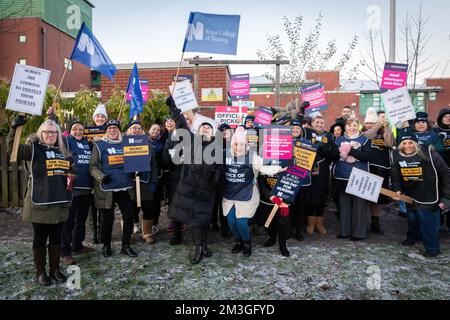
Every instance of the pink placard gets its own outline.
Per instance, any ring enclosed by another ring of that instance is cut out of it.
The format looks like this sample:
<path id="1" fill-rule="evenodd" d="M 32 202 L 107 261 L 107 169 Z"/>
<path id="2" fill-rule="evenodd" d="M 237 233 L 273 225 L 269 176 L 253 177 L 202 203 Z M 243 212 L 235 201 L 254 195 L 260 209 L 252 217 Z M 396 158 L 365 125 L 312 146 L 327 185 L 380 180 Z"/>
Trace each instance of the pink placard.
<path id="1" fill-rule="evenodd" d="M 234 99 L 245 99 L 249 97 L 250 93 L 250 83 L 249 74 L 243 74 L 239 75 L 232 75 L 230 81 L 230 92 L 229 90 L 230 96 Z"/>
<path id="2" fill-rule="evenodd" d="M 390 90 L 396 89 L 407 86 L 407 75 L 408 65 L 406 64 L 386 63 L 385 66 L 381 85 L 381 89 L 385 89 Z"/>
<path id="3" fill-rule="evenodd" d="M 266 126 L 271 124 L 272 118 L 273 116 L 271 111 L 270 111 L 262 108 L 258 110 L 255 115 L 255 120 L 254 122 L 263 126 Z"/>
<path id="4" fill-rule="evenodd" d="M 288 160 L 292 159 L 292 135 L 290 129 L 287 128 L 282 130 L 270 130 L 264 135 L 263 142 L 263 158 L 269 160 Z"/>
<path id="5" fill-rule="evenodd" d="M 228 124 L 232 128 L 236 128 L 239 123 L 239 107 L 237 106 L 216 106 L 215 111 L 215 120 L 219 123 L 224 123 Z M 247 113 L 248 108 L 246 107 L 241 107 L 242 114 L 241 115 L 241 120 L 244 119 Z"/>
<path id="6" fill-rule="evenodd" d="M 145 104 L 148 100 L 148 81 L 146 80 L 140 80 L 140 84 L 142 93 L 143 101 Z M 127 102 L 130 102 L 131 100 L 131 93 L 127 93 Z"/>

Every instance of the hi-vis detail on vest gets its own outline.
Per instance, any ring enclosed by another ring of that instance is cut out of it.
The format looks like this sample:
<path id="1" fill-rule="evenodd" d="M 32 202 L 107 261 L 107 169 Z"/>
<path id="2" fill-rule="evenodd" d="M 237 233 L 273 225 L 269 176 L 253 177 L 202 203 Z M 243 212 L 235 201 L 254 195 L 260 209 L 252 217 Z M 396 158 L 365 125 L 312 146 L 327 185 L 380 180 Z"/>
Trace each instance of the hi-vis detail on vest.
<path id="1" fill-rule="evenodd" d="M 70 169 L 70 162 L 66 160 L 60 160 L 54 159 L 56 160 L 46 160 L 47 176 L 62 175 L 67 175 L 67 171 Z"/>

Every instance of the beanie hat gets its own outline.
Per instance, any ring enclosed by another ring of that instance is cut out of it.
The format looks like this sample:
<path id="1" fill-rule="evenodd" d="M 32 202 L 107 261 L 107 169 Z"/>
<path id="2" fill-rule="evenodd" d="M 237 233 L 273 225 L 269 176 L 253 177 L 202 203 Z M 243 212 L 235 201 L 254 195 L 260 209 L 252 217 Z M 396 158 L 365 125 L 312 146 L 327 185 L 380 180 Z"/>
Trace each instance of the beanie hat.
<path id="1" fill-rule="evenodd" d="M 218 130 L 222 132 L 226 130 L 231 129 L 231 128 L 228 124 L 224 123 L 222 123 L 218 128 Z"/>
<path id="2" fill-rule="evenodd" d="M 323 118 L 322 114 L 318 111 L 312 113 L 308 116 L 313 120 L 318 117 Z"/>
<path id="3" fill-rule="evenodd" d="M 79 124 L 83 126 L 83 128 L 85 127 L 83 123 L 79 120 L 78 119 L 74 119 L 69 125 L 68 130 L 70 132 L 72 128 L 75 124 Z"/>
<path id="4" fill-rule="evenodd" d="M 376 110 L 372 107 L 369 107 L 367 110 L 365 119 L 365 123 L 377 123 L 379 118 L 378 117 Z"/>
<path id="5" fill-rule="evenodd" d="M 418 142 L 417 136 L 415 134 L 411 134 L 409 133 L 407 134 L 406 134 L 400 137 L 400 143 L 406 140 L 411 140 L 417 142 Z"/>
<path id="6" fill-rule="evenodd" d="M 297 119 L 292 119 L 290 123 L 291 126 L 296 126 L 300 127 L 302 126 L 300 121 Z"/>
<path id="7" fill-rule="evenodd" d="M 426 121 L 427 123 L 428 119 L 428 113 L 424 112 L 417 112 L 416 115 L 416 120 L 415 118 L 414 123 L 421 121 Z"/>
<path id="8" fill-rule="evenodd" d="M 254 116 L 249 115 L 245 117 L 245 122 L 248 121 L 254 121 L 255 120 L 255 116 Z"/>
<path id="9" fill-rule="evenodd" d="M 106 125 L 106 129 L 111 126 L 116 126 L 120 129 L 118 130 L 121 130 L 120 122 L 114 119 L 112 119 L 108 121 Z"/>
<path id="10" fill-rule="evenodd" d="M 237 127 L 233 135 L 231 140 L 231 144 L 244 143 L 245 145 L 246 141 L 246 135 L 245 130 L 242 126 L 238 126 L 240 127 Z"/>
<path id="11" fill-rule="evenodd" d="M 107 116 L 106 108 L 104 104 L 99 104 L 96 108 L 93 114 L 93 120 L 97 114 L 103 114 L 108 120 L 108 114 Z"/>
<path id="12" fill-rule="evenodd" d="M 132 120 L 127 126 L 128 129 L 132 126 L 136 124 L 140 125 L 142 129 L 142 124 L 137 120 Z"/>
<path id="13" fill-rule="evenodd" d="M 211 123 L 204 121 L 206 122 L 202 122 L 199 127 L 199 128 L 203 126 L 203 125 L 207 125 L 211 127 L 211 129 L 213 129 L 214 131 L 214 129 Z"/>

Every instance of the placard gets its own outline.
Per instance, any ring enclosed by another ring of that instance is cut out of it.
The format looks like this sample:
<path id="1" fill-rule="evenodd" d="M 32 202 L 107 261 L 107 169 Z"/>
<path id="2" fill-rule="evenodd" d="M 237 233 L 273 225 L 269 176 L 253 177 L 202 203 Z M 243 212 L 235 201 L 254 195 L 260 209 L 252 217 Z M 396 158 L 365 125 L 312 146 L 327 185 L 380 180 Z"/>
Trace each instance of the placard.
<path id="1" fill-rule="evenodd" d="M 323 84 L 319 83 L 320 84 L 309 85 L 311 86 L 305 86 L 300 89 L 301 93 L 301 97 L 304 102 L 307 101 L 311 104 L 309 107 L 305 109 L 305 114 L 308 115 L 312 113 L 327 109 L 328 108 L 327 101 L 325 93 Z"/>
<path id="2" fill-rule="evenodd" d="M 386 62 L 384 68 L 381 86 L 380 89 L 390 90 L 399 88 L 406 87 L 407 83 L 407 78 L 408 64 L 402 64 Z"/>
<path id="3" fill-rule="evenodd" d="M 288 160 L 292 159 L 292 127 L 280 125 L 266 127 L 263 132 L 263 142 L 262 147 L 263 157 L 265 164 L 268 160 L 272 164 L 279 164 L 270 160 Z"/>
<path id="4" fill-rule="evenodd" d="M 262 126 L 267 126 L 271 124 L 273 115 L 272 110 L 269 108 L 264 107 L 260 107 L 257 111 L 255 115 L 255 118 L 254 123 L 258 124 Z"/>
<path id="5" fill-rule="evenodd" d="M 6 105 L 6 109 L 19 112 L 35 115 L 41 115 L 45 100 L 46 92 L 51 71 L 26 65 L 16 64 L 10 87 L 8 99 Z"/>
<path id="6" fill-rule="evenodd" d="M 384 104 L 390 123 L 394 126 L 398 123 L 410 120 L 416 118 L 416 114 L 410 98 L 409 93 L 406 87 L 395 89 L 381 94 Z"/>
<path id="7" fill-rule="evenodd" d="M 90 142 L 91 144 L 94 139 L 95 138 L 103 138 L 106 132 L 105 126 L 95 126 L 91 127 L 85 127 L 84 135 L 88 140 L 89 144 Z"/>
<path id="8" fill-rule="evenodd" d="M 345 192 L 367 200 L 372 202 L 377 203 L 384 179 L 381 177 L 359 169 L 354 167 L 350 175 Z"/>
<path id="9" fill-rule="evenodd" d="M 296 166 L 300 167 L 307 170 L 311 171 L 313 166 L 316 155 L 318 146 L 313 144 L 308 140 L 304 139 L 300 139 L 295 142 L 294 150 L 294 154 Z"/>
<path id="10" fill-rule="evenodd" d="M 229 92 L 232 99 L 233 100 L 248 99 L 250 96 L 250 78 L 249 74 L 239 74 L 237 75 L 231 75 L 230 80 L 230 90 Z"/>
<path id="11" fill-rule="evenodd" d="M 295 166 L 291 166 L 284 172 L 280 176 L 271 192 L 271 196 L 275 196 L 281 198 L 285 203 L 289 204 L 293 204 L 300 188 L 304 184 L 304 180 L 308 178 L 309 171 L 299 167 Z"/>
<path id="12" fill-rule="evenodd" d="M 176 83 L 175 90 L 173 91 L 173 85 L 169 86 L 170 92 L 174 92 L 172 95 L 176 105 L 181 111 L 181 112 L 185 112 L 189 111 L 198 107 L 197 99 L 193 91 L 191 81 L 187 79 L 180 82 Z"/>
<path id="13" fill-rule="evenodd" d="M 226 123 L 226 124 L 230 125 L 231 128 L 236 128 L 239 123 L 239 107 L 231 106 L 217 106 L 215 109 L 215 121 L 216 121 L 220 124 Z M 242 107 L 242 116 L 241 114 L 242 119 L 246 117 L 247 111 L 247 107 Z"/>
<path id="14" fill-rule="evenodd" d="M 147 135 L 135 135 L 131 136 L 123 136 L 123 146 L 124 168 L 125 173 L 146 172 L 150 171 L 150 144 Z"/>

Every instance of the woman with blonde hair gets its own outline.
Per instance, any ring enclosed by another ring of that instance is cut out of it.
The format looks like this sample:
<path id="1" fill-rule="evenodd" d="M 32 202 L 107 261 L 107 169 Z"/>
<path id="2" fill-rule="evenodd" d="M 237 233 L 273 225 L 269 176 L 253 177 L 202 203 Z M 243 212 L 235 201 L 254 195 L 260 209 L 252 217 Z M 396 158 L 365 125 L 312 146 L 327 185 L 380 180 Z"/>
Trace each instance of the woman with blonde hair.
<path id="1" fill-rule="evenodd" d="M 73 179 L 69 175 L 72 165 L 70 155 L 64 145 L 60 127 L 54 120 L 45 120 L 36 132 L 36 140 L 26 145 L 20 143 L 17 155 L 17 161 L 27 161 L 27 166 L 30 170 L 24 202 L 22 220 L 32 223 L 34 232 L 33 247 L 33 254 L 37 277 L 37 281 L 42 285 L 49 286 L 53 280 L 59 283 L 66 283 L 66 276 L 59 271 L 61 234 L 64 223 L 68 219 L 72 198 L 72 187 Z M 11 155 L 16 130 L 19 126 L 23 126 L 26 122 L 25 116 L 20 115 L 12 122 L 12 128 L 7 136 L 8 151 Z M 45 269 L 47 248 L 48 248 L 50 272 L 48 277 Z"/>
<path id="2" fill-rule="evenodd" d="M 424 254 L 425 257 L 436 257 L 440 252 L 440 247 L 438 237 L 438 233 L 440 222 L 440 214 L 439 209 L 443 210 L 447 208 L 450 200 L 450 173 L 449 169 L 439 153 L 433 150 L 430 146 L 426 147 L 420 145 L 415 134 L 401 136 L 401 141 L 398 147 L 393 153 L 391 174 L 393 189 L 399 197 L 395 200 L 400 200 L 400 195 L 404 194 L 414 199 L 414 204 L 407 204 L 407 211 L 408 225 L 407 238 L 402 244 L 406 246 L 414 246 L 421 238 L 426 250 Z"/>

